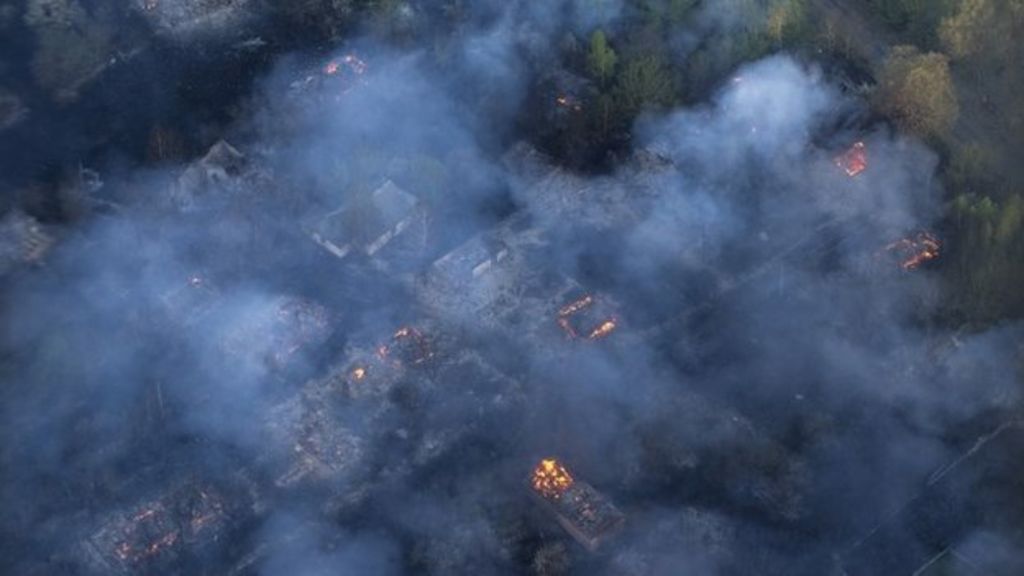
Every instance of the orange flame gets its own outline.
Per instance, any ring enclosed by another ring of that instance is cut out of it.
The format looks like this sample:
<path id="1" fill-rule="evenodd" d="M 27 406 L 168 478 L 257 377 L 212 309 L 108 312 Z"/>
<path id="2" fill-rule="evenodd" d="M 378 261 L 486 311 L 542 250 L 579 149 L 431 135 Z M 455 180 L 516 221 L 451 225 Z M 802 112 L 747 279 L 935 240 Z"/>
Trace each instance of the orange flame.
<path id="1" fill-rule="evenodd" d="M 610 319 L 605 321 L 599 326 L 593 330 L 591 332 L 588 336 L 589 339 L 600 339 L 612 333 L 617 328 L 617 323 L 615 319 Z"/>
<path id="2" fill-rule="evenodd" d="M 867 151 L 864 142 L 858 141 L 853 144 L 848 150 L 834 159 L 836 166 L 844 170 L 849 177 L 853 178 L 866 170 L 868 166 L 867 157 Z"/>
<path id="3" fill-rule="evenodd" d="M 557 96 L 555 100 L 557 106 L 564 108 L 570 109 L 577 112 L 582 110 L 582 107 L 578 101 L 574 98 L 570 96 L 562 94 Z"/>
<path id="4" fill-rule="evenodd" d="M 921 231 L 910 237 L 898 240 L 888 245 L 883 249 L 887 252 L 894 252 L 904 256 L 899 265 L 905 270 L 913 270 L 930 261 L 938 258 L 941 254 L 942 244 L 938 237 L 928 231 Z"/>
<path id="5" fill-rule="evenodd" d="M 544 497 L 557 499 L 574 484 L 574 480 L 566 468 L 555 459 L 542 459 L 533 472 L 531 483 L 534 490 Z"/>
<path id="6" fill-rule="evenodd" d="M 593 305 L 596 301 L 592 295 L 586 295 L 559 309 L 557 321 L 562 330 L 571 338 L 579 338 L 581 335 L 571 321 L 572 317 Z M 618 327 L 618 320 L 612 316 L 604 320 L 598 325 L 585 334 L 587 339 L 594 340 L 603 338 L 613 332 Z"/>
<path id="7" fill-rule="evenodd" d="M 593 304 L 593 298 L 590 294 L 583 297 L 563 307 L 559 311 L 559 316 L 563 318 L 570 316 L 588 307 Z"/>
<path id="8" fill-rule="evenodd" d="M 325 75 L 332 76 L 336 75 L 342 71 L 343 64 L 347 70 L 357 76 L 362 76 L 368 70 L 368 64 L 353 54 L 348 54 L 339 59 L 335 59 L 331 60 L 324 66 L 323 71 Z"/>

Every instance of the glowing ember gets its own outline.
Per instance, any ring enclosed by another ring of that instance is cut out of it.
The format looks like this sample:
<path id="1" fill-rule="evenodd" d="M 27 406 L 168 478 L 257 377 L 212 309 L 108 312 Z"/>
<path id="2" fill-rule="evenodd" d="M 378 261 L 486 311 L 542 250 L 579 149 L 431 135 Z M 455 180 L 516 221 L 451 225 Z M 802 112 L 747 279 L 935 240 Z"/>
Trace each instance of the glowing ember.
<path id="1" fill-rule="evenodd" d="M 330 61 L 324 66 L 323 71 L 325 75 L 332 76 L 336 75 L 343 71 L 342 67 L 344 66 L 344 71 L 348 71 L 357 76 L 361 76 L 368 70 L 368 64 L 353 54 L 349 54 L 339 59 L 335 59 Z"/>
<path id="2" fill-rule="evenodd" d="M 406 326 L 397 330 L 393 336 L 391 348 L 382 347 L 389 351 L 395 350 L 401 362 L 405 362 L 411 364 L 419 364 L 428 360 L 434 356 L 426 337 L 420 331 L 415 328 Z"/>
<path id="3" fill-rule="evenodd" d="M 867 153 L 865 143 L 858 141 L 851 146 L 848 150 L 834 159 L 836 166 L 844 170 L 849 177 L 855 177 L 867 169 Z"/>
<path id="4" fill-rule="evenodd" d="M 581 104 L 573 97 L 566 95 L 558 95 L 555 100 L 557 106 L 577 112 L 582 110 Z"/>
<path id="5" fill-rule="evenodd" d="M 343 57 L 343 61 L 349 68 L 351 70 L 358 75 L 364 74 L 368 68 L 366 62 L 360 59 L 353 54 L 350 54 Z"/>
<path id="6" fill-rule="evenodd" d="M 588 336 L 589 339 L 597 339 L 602 338 L 614 331 L 617 326 L 615 319 L 609 319 L 593 330 Z"/>
<path id="7" fill-rule="evenodd" d="M 562 330 L 571 338 L 575 339 L 584 336 L 588 339 L 593 340 L 604 338 L 617 328 L 618 322 L 614 316 L 598 316 L 595 322 L 593 317 L 595 313 L 594 308 L 597 302 L 592 295 L 586 295 L 559 309 L 557 321 Z M 592 316 L 587 319 L 581 318 L 585 315 Z"/>
<path id="8" fill-rule="evenodd" d="M 574 481 L 568 470 L 554 459 L 543 459 L 534 470 L 531 481 L 534 490 L 544 497 L 557 500 L 573 485 Z"/>
<path id="9" fill-rule="evenodd" d="M 898 240 L 886 246 L 883 251 L 897 255 L 900 259 L 900 266 L 905 270 L 913 270 L 928 262 L 938 258 L 941 254 L 942 244 L 938 237 L 928 231 L 921 231 L 909 237 Z"/>
<path id="10" fill-rule="evenodd" d="M 593 298 L 591 295 L 587 295 L 563 307 L 559 311 L 559 317 L 568 317 L 577 313 L 593 304 Z"/>

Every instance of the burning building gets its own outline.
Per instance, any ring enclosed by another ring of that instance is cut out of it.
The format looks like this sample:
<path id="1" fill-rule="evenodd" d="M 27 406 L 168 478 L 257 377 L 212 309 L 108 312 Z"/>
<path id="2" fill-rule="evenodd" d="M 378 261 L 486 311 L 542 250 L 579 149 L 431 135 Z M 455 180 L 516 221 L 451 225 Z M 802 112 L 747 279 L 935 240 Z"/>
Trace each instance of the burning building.
<path id="1" fill-rule="evenodd" d="M 188 568 L 191 563 L 203 565 L 232 531 L 253 517 L 257 510 L 256 494 L 248 482 L 212 483 L 190 479 L 176 485 L 157 497 L 126 508 L 111 515 L 80 545 L 81 561 L 87 573 L 109 575 L 137 575 L 163 573 L 199 573 Z"/>
<path id="2" fill-rule="evenodd" d="M 337 103 L 341 101 L 342 97 L 358 87 L 366 84 L 369 64 L 353 52 L 331 59 L 315 68 L 308 70 L 289 85 L 289 91 L 292 98 L 309 97 L 321 104 Z"/>
<path id="3" fill-rule="evenodd" d="M 905 270 L 914 270 L 929 262 L 937 259 L 941 256 L 942 242 L 938 237 L 930 232 L 920 231 L 909 236 L 890 243 L 883 248 L 883 252 L 889 255 L 896 260 L 901 268 Z"/>
<path id="4" fill-rule="evenodd" d="M 866 144 L 859 140 L 844 152 L 834 158 L 835 165 L 846 173 L 851 178 L 855 177 L 867 170 L 868 166 L 868 158 Z"/>
<path id="5" fill-rule="evenodd" d="M 347 259 L 357 254 L 367 258 L 377 267 L 385 270 L 396 267 L 421 253 L 426 243 L 426 213 L 418 199 L 398 186 L 392 180 L 386 180 L 368 195 L 360 195 L 339 209 L 329 213 L 310 225 L 308 232 L 313 241 L 339 259 Z"/>
<path id="6" fill-rule="evenodd" d="M 594 552 L 605 542 L 619 531 L 624 525 L 625 517 L 607 498 L 590 485 L 575 478 L 563 464 L 553 458 L 540 460 L 529 478 L 530 489 L 535 498 L 555 517 L 558 522 L 569 534 L 589 551 Z"/>
<path id="7" fill-rule="evenodd" d="M 570 339 L 579 339 L 598 340 L 606 337 L 616 330 L 620 322 L 607 298 L 587 293 L 577 295 L 559 308 L 556 319 L 559 326 Z"/>

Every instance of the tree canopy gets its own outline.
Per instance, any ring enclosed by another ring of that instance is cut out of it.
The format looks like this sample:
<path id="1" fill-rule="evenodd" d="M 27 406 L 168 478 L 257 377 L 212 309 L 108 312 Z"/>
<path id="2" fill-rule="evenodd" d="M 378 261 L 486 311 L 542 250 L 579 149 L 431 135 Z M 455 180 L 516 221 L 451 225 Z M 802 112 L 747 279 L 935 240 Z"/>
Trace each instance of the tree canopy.
<path id="1" fill-rule="evenodd" d="M 920 136 L 928 138 L 942 137 L 950 130 L 959 113 L 959 106 L 947 56 L 939 53 L 923 53 L 911 46 L 897 46 L 892 49 L 881 72 L 876 104 L 882 112 L 892 118 L 904 128 Z"/>

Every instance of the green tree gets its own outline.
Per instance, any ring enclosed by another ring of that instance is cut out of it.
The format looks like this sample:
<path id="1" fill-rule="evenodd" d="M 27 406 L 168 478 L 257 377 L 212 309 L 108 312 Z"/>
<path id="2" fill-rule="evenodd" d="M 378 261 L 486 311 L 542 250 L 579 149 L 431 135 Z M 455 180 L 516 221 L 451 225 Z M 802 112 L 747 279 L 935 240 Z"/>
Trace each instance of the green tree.
<path id="1" fill-rule="evenodd" d="M 995 241 L 1000 245 L 1006 247 L 1021 237 L 1021 230 L 1024 230 L 1024 199 L 1019 195 L 1012 195 L 1004 204 L 995 225 Z"/>
<path id="2" fill-rule="evenodd" d="M 808 29 L 807 22 L 807 11 L 806 0 L 782 0 L 770 7 L 765 24 L 765 30 L 767 34 L 777 45 L 794 40 L 806 33 Z"/>
<path id="3" fill-rule="evenodd" d="M 947 135 L 959 113 L 959 106 L 947 58 L 940 53 L 922 53 L 912 46 L 897 46 L 891 50 L 883 66 L 875 102 L 880 111 L 894 120 L 903 128 L 922 137 L 933 138 Z"/>
<path id="4" fill-rule="evenodd" d="M 642 55 L 628 60 L 617 75 L 613 95 L 619 113 L 630 119 L 646 108 L 667 106 L 672 102 L 674 93 L 671 73 L 660 58 L 652 55 Z"/>
<path id="5" fill-rule="evenodd" d="M 998 203 L 989 198 L 968 194 L 956 196 L 952 204 L 955 244 L 953 261 L 949 268 L 950 294 L 954 309 L 966 320 L 972 323 L 986 323 L 1004 318 L 1024 316 L 1024 292 L 1019 288 L 1024 281 L 1024 268 L 1020 264 L 1024 256 L 1024 200 L 1019 194 L 1010 196 L 1005 202 Z"/>
<path id="6" fill-rule="evenodd" d="M 590 42 L 590 49 L 587 60 L 590 73 L 603 87 L 614 74 L 618 58 L 615 52 L 608 44 L 606 34 L 601 30 L 597 30 L 591 35 Z"/>
<path id="7" fill-rule="evenodd" d="M 948 53 L 955 58 L 962 59 L 972 56 L 980 52 L 983 48 L 985 36 L 993 30 L 995 21 L 996 13 L 992 0 L 962 0 L 956 13 L 942 22 L 939 32 L 940 39 Z"/>

